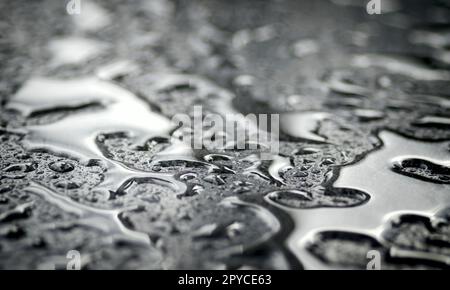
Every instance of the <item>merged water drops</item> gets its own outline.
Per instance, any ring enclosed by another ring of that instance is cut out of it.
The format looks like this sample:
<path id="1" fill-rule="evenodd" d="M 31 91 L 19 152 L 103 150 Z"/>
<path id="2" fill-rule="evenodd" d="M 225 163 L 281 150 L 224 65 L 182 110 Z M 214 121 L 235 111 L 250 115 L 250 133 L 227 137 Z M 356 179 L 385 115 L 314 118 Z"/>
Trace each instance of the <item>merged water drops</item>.
<path id="1" fill-rule="evenodd" d="M 339 207 L 349 207 L 358 206 L 369 201 L 370 197 L 368 193 L 359 190 L 347 188 L 329 188 L 331 189 L 319 190 L 315 190 L 305 189 L 309 191 L 294 190 L 274 191 L 266 195 L 266 199 L 277 205 L 286 206 L 284 207 L 303 209 L 309 208 L 330 207 L 338 208 Z"/>
<path id="2" fill-rule="evenodd" d="M 70 172 L 74 170 L 74 165 L 69 162 L 63 161 L 56 161 L 49 164 L 49 168 L 54 171 L 58 173 L 65 173 Z"/>

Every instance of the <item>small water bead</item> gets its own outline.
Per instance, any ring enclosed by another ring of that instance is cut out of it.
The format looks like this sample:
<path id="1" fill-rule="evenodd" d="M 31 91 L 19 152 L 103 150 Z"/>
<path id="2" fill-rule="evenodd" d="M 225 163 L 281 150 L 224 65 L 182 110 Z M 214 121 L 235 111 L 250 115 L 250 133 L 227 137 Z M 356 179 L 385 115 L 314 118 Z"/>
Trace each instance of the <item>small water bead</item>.
<path id="1" fill-rule="evenodd" d="M 308 193 L 303 191 L 297 190 L 288 190 L 284 191 L 275 191 L 270 193 L 266 195 L 266 198 L 278 204 L 289 207 L 296 208 L 302 208 L 305 202 L 309 202 L 312 200 L 312 196 Z"/>
<path id="2" fill-rule="evenodd" d="M 18 159 L 27 160 L 25 159 L 30 159 L 31 157 L 32 156 L 26 153 L 21 153 L 14 156 Z"/>
<path id="3" fill-rule="evenodd" d="M 192 172 L 188 172 L 188 173 L 181 174 L 179 177 L 180 180 L 185 181 L 191 180 L 197 178 L 198 176 L 197 174 Z"/>
<path id="4" fill-rule="evenodd" d="M 37 112 L 73 108 L 79 108 L 87 104 L 101 104 L 102 109 L 94 112 L 85 112 L 70 115 L 53 123 L 27 126 L 24 129 L 31 133 L 24 138 L 27 149 L 45 149 L 77 158 L 84 162 L 91 159 L 101 160 L 105 165 L 106 172 L 103 181 L 100 186 L 105 193 L 116 190 L 127 180 L 132 177 L 142 177 L 156 175 L 152 173 L 133 170 L 108 158 L 99 147 L 99 141 L 96 136 L 110 132 L 126 132 L 142 138 L 137 143 L 156 136 L 167 136 L 174 125 L 166 118 L 151 110 L 146 102 L 130 92 L 114 84 L 98 80 L 93 77 L 68 80 L 41 78 L 33 78 L 27 81 L 8 102 L 6 107 L 18 111 L 25 117 Z M 66 132 L 71 132 L 70 136 Z"/>
<path id="5" fill-rule="evenodd" d="M 68 190 L 75 189 L 81 188 L 80 187 L 79 183 L 73 181 L 61 180 L 54 183 L 54 185 L 55 187 L 64 189 Z"/>
<path id="6" fill-rule="evenodd" d="M 364 121 L 371 121 L 380 120 L 386 117 L 385 113 L 377 110 L 363 109 L 357 109 L 353 111 L 354 114 L 359 120 Z"/>
<path id="7" fill-rule="evenodd" d="M 214 224 L 208 224 L 204 225 L 197 229 L 192 233 L 192 236 L 195 238 L 201 238 L 212 237 L 219 227 L 216 223 L 212 223 Z"/>
<path id="8" fill-rule="evenodd" d="M 331 118 L 331 114 L 324 112 L 318 112 L 310 111 L 308 112 L 295 112 L 285 113 L 280 116 L 280 130 L 284 133 L 292 137 L 297 138 L 319 142 L 323 142 L 327 140 L 323 137 L 317 134 L 317 132 L 320 127 L 322 122 L 327 119 Z"/>
<path id="9" fill-rule="evenodd" d="M 209 162 L 218 161 L 227 161 L 232 159 L 232 157 L 224 154 L 208 154 L 203 157 L 205 161 Z"/>
<path id="10" fill-rule="evenodd" d="M 302 177 L 307 177 L 308 175 L 308 173 L 301 171 L 299 171 L 295 173 L 294 176 L 297 177 L 304 178 Z"/>
<path id="11" fill-rule="evenodd" d="M 238 222 L 235 222 L 226 227 L 226 231 L 227 235 L 229 238 L 233 238 L 241 234 L 245 227 L 246 226 L 242 223 Z"/>
<path id="12" fill-rule="evenodd" d="M 36 237 L 38 238 L 33 238 L 29 243 L 31 247 L 36 248 L 44 248 L 48 245 L 47 244 L 46 240 L 42 237 Z"/>
<path id="13" fill-rule="evenodd" d="M 233 193 L 236 194 L 240 194 L 248 192 L 252 191 L 251 190 L 251 188 L 246 186 L 241 186 L 243 187 L 240 187 L 233 189 Z"/>
<path id="14" fill-rule="evenodd" d="M 253 183 L 246 181 L 234 181 L 232 187 L 233 193 L 238 194 L 246 193 L 247 192 L 251 191 L 251 190 Z"/>
<path id="15" fill-rule="evenodd" d="M 320 153 L 321 151 L 320 149 L 311 147 L 302 147 L 293 154 L 298 155 L 308 155 Z"/>
<path id="16" fill-rule="evenodd" d="M 233 84 L 238 87 L 244 88 L 253 86 L 255 79 L 253 76 L 249 75 L 240 75 L 234 79 Z"/>
<path id="17" fill-rule="evenodd" d="M 357 55 L 353 58 L 352 63 L 355 67 L 362 68 L 372 68 L 376 67 L 384 69 L 393 74 L 399 74 L 420 80 L 434 81 L 435 80 L 448 80 L 449 74 L 447 71 L 434 69 L 421 63 L 415 59 L 410 57 L 402 57 L 385 54 L 360 54 L 362 55 Z"/>
<path id="18" fill-rule="evenodd" d="M 393 83 L 392 79 L 388 76 L 384 75 L 384 76 L 379 77 L 377 81 L 378 85 L 383 88 L 387 88 L 391 87 L 392 83 Z"/>
<path id="19" fill-rule="evenodd" d="M 357 231 L 372 232 L 380 226 L 384 220 L 395 212 L 409 210 L 409 211 L 429 213 L 434 209 L 441 208 L 443 204 L 450 203 L 450 197 L 446 185 L 434 184 L 432 191 L 429 184 L 417 179 L 403 177 L 389 169 L 389 162 L 401 156 L 409 157 L 421 155 L 420 159 L 435 160 L 444 160 L 448 163 L 448 142 L 423 142 L 403 137 L 389 131 L 381 131 L 378 136 L 384 145 L 358 162 L 344 167 L 334 181 L 333 187 L 359 189 L 360 193 L 341 198 L 343 194 L 338 192 L 334 194 L 320 195 L 313 192 L 315 198 L 326 198 L 328 208 L 323 208 L 319 210 L 301 210 L 289 211 L 296 225 L 294 232 L 288 242 L 295 245 L 306 242 L 305 238 L 310 233 L 318 228 L 337 229 L 344 229 L 352 232 Z M 302 250 L 293 250 L 309 268 L 324 268 L 302 252 Z M 351 210 L 331 208 L 340 206 L 345 207 L 353 206 Z"/>
<path id="20" fill-rule="evenodd" d="M 49 168 L 54 171 L 60 173 L 65 173 L 73 171 L 75 167 L 74 166 L 72 163 L 64 161 L 56 161 L 49 164 Z"/>
<path id="21" fill-rule="evenodd" d="M 281 229 L 281 225 L 279 220 L 269 211 L 265 208 L 256 204 L 250 203 L 245 202 L 240 200 L 236 197 L 227 197 L 219 203 L 226 208 L 233 208 L 238 209 L 242 212 L 248 210 L 255 213 L 259 218 L 267 227 L 267 231 L 265 232 L 255 240 L 256 244 L 264 241 L 266 241 Z M 244 230 L 244 226 L 243 222 L 237 221 L 228 225 L 227 233 L 229 237 L 235 237 L 238 232 L 243 234 L 249 232 Z"/>
<path id="22" fill-rule="evenodd" d="M 330 89 L 335 92 L 350 95 L 366 96 L 370 91 L 372 85 L 368 79 L 362 77 L 362 74 L 357 71 L 349 70 L 335 70 L 330 73 L 326 78 L 327 83 Z"/>
<path id="23" fill-rule="evenodd" d="M 202 185 L 196 184 L 188 184 L 188 185 L 184 193 L 180 194 L 177 195 L 178 198 L 189 197 L 195 196 L 199 194 L 204 191 L 204 187 Z"/>
<path id="24" fill-rule="evenodd" d="M 326 166 L 333 165 L 337 162 L 336 161 L 334 158 L 325 158 L 321 163 L 321 164 Z"/>
<path id="25" fill-rule="evenodd" d="M 138 71 L 138 66 L 136 63 L 126 60 L 120 60 L 101 67 L 97 69 L 96 74 L 100 79 L 105 80 L 115 80 L 132 73 Z"/>
<path id="26" fill-rule="evenodd" d="M 341 267 L 345 269 L 353 269 L 357 268 L 362 269 L 366 269 L 367 265 L 367 253 L 372 250 L 376 250 L 383 255 L 387 252 L 384 250 L 383 245 L 374 238 L 368 235 L 347 231 L 320 231 L 312 236 L 312 237 L 307 243 L 305 247 L 307 251 L 318 259 L 325 262 L 329 265 L 336 267 Z M 381 265 L 384 267 L 385 263 Z"/>
<path id="27" fill-rule="evenodd" d="M 158 172 L 162 170 L 162 167 L 159 165 L 155 165 L 152 167 L 152 171 Z"/>

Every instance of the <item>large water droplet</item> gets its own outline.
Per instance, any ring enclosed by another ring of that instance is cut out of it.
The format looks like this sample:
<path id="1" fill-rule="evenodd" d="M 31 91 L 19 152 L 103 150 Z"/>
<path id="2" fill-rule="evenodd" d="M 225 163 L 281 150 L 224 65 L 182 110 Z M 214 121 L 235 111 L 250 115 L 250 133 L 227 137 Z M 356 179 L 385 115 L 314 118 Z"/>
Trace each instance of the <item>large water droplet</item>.
<path id="1" fill-rule="evenodd" d="M 74 166 L 72 163 L 64 161 L 56 161 L 49 164 L 49 168 L 54 171 L 60 173 L 66 173 L 74 170 Z"/>

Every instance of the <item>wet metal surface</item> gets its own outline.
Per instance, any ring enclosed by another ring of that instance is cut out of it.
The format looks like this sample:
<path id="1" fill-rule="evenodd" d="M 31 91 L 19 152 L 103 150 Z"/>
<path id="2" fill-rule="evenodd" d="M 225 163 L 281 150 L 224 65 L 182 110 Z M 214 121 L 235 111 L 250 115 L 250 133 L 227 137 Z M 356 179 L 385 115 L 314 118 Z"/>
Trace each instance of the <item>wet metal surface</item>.
<path id="1" fill-rule="evenodd" d="M 449 268 L 450 262 L 450 3 L 444 0 L 424 1 L 381 0 L 382 14 L 368 15 L 365 1 L 303 1 L 285 0 L 263 1 L 194 1 L 160 0 L 127 2 L 82 0 L 81 13 L 68 13 L 65 1 L 1 1 L 0 6 L 0 25 L 3 31 L 0 46 L 0 269 L 43 269 L 64 268 L 65 254 L 76 249 L 81 255 L 83 269 L 366 269 L 370 250 L 380 252 L 382 269 Z M 245 143 L 243 148 L 232 142 L 225 146 L 191 147 L 180 140 L 189 134 L 196 145 L 206 141 L 195 134 L 200 129 L 213 141 L 227 133 L 201 119 L 211 113 L 236 122 L 236 132 L 268 133 L 278 137 L 277 152 L 267 150 L 268 142 Z M 255 123 L 242 116 L 268 114 L 272 126 L 265 129 L 260 119 Z M 190 124 L 176 122 L 185 115 Z M 195 117 L 201 107 L 200 123 Z M 279 130 L 273 126 L 278 117 Z"/>

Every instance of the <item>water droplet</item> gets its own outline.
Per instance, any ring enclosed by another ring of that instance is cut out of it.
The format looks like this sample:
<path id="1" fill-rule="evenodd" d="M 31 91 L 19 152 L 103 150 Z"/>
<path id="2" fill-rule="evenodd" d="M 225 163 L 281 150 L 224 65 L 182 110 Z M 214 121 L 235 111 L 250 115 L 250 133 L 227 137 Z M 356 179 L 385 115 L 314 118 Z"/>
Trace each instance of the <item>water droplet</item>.
<path id="1" fill-rule="evenodd" d="M 251 87 L 254 83 L 255 80 L 253 76 L 247 75 L 241 75 L 237 77 L 236 77 L 234 81 L 233 80 L 234 85 L 242 88 L 249 87 Z"/>
<path id="2" fill-rule="evenodd" d="M 284 190 L 282 191 L 275 191 L 270 193 L 266 195 L 266 198 L 273 202 L 289 207 L 298 208 L 303 208 L 304 202 L 309 202 L 313 199 L 309 193 L 298 190 Z"/>
<path id="3" fill-rule="evenodd" d="M 242 201 L 235 197 L 228 197 L 221 201 L 220 205 L 231 208 L 239 209 L 243 211 L 248 210 L 255 213 L 268 227 L 268 231 L 261 235 L 253 244 L 259 244 L 266 241 L 281 229 L 280 221 L 271 213 L 266 209 L 258 205 Z M 238 222 L 227 225 L 226 230 L 228 237 L 232 238 L 244 230 L 243 224 Z"/>
<path id="4" fill-rule="evenodd" d="M 80 188 L 80 184 L 74 181 L 62 180 L 55 182 L 54 185 L 55 187 L 64 189 L 69 190 L 76 189 Z"/>
<path id="5" fill-rule="evenodd" d="M 72 163 L 64 161 L 56 161 L 49 164 L 49 168 L 54 171 L 60 173 L 66 173 L 74 170 L 74 166 Z"/>
<path id="6" fill-rule="evenodd" d="M 205 188 L 201 185 L 197 184 L 188 184 L 186 189 L 184 193 L 180 194 L 177 195 L 178 198 L 189 197 L 195 196 L 201 193 L 204 189 Z"/>
<path id="7" fill-rule="evenodd" d="M 192 172 L 187 172 L 189 173 L 184 173 L 179 176 L 179 179 L 183 181 L 186 181 L 191 180 L 197 178 L 197 174 Z"/>
<path id="8" fill-rule="evenodd" d="M 221 154 L 209 154 L 204 156 L 204 160 L 208 162 L 221 161 L 227 161 L 232 159 L 232 157 L 227 155 Z"/>
<path id="9" fill-rule="evenodd" d="M 209 174 L 202 179 L 205 181 L 214 184 L 219 185 L 223 185 L 225 184 L 225 180 L 224 179 L 221 175 Z"/>

